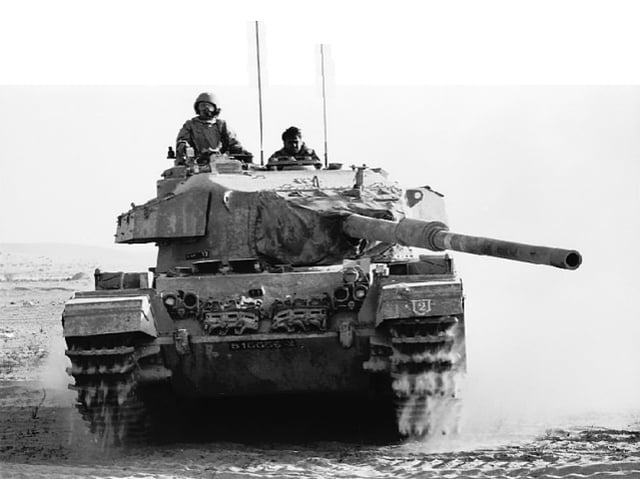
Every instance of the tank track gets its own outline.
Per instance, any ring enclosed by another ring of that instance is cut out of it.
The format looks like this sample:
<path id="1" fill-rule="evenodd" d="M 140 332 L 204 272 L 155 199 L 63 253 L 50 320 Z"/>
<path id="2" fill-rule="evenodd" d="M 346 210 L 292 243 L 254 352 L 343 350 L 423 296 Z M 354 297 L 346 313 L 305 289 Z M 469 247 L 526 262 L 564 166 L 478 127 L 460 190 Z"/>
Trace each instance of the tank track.
<path id="1" fill-rule="evenodd" d="M 148 340 L 141 340 L 132 335 L 121 334 L 100 337 L 78 338 L 67 338 L 67 355 L 71 361 L 71 367 L 66 370 L 75 380 L 75 385 L 69 385 L 70 389 L 77 390 L 77 408 L 98 441 L 105 446 L 144 441 L 147 437 L 149 425 L 148 416 L 141 392 L 141 386 L 144 381 L 145 373 L 154 369 L 160 350 L 159 346 L 149 344 Z"/>
<path id="2" fill-rule="evenodd" d="M 460 410 L 460 398 L 459 387 L 464 371 L 464 337 L 460 320 L 455 316 L 439 316 L 437 317 L 420 317 L 390 321 L 389 328 L 391 342 L 390 361 L 390 371 L 396 404 L 398 429 L 403 436 L 420 437 L 454 433 L 458 430 Z"/>

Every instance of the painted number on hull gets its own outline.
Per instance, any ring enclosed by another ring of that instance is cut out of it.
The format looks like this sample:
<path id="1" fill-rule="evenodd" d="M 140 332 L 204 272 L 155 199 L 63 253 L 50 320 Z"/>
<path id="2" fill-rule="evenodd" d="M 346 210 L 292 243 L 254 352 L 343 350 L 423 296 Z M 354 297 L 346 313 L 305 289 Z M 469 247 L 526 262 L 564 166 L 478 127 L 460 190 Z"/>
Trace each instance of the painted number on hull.
<path id="1" fill-rule="evenodd" d="M 272 340 L 250 341 L 245 341 L 229 342 L 229 349 L 233 351 L 246 350 L 258 350 L 275 349 L 296 348 L 296 342 L 292 339 L 283 339 L 279 340 Z"/>

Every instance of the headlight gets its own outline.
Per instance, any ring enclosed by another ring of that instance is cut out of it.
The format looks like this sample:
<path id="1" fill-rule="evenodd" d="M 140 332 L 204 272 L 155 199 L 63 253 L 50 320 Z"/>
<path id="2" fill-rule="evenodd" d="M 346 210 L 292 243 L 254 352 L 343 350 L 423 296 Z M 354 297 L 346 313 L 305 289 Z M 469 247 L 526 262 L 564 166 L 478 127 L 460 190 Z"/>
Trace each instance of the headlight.
<path id="1" fill-rule="evenodd" d="M 165 293 L 167 294 L 163 294 L 162 298 L 164 305 L 168 308 L 174 308 L 177 302 L 177 298 L 175 294 L 171 293 Z"/>
<path id="2" fill-rule="evenodd" d="M 190 310 L 197 308 L 198 304 L 198 296 L 194 293 L 189 292 L 184 294 L 183 302 L 186 308 Z"/>
<path id="3" fill-rule="evenodd" d="M 362 301 L 366 296 L 368 289 L 365 285 L 359 285 L 354 288 L 354 298 L 357 300 Z"/>
<path id="4" fill-rule="evenodd" d="M 336 288 L 334 292 L 334 297 L 337 302 L 344 302 L 348 300 L 350 296 L 350 293 L 349 288 L 343 286 L 343 287 Z"/>
<path id="5" fill-rule="evenodd" d="M 360 275 L 359 271 L 355 268 L 351 267 L 344 269 L 343 276 L 343 281 L 348 284 L 356 282 L 359 279 Z"/>

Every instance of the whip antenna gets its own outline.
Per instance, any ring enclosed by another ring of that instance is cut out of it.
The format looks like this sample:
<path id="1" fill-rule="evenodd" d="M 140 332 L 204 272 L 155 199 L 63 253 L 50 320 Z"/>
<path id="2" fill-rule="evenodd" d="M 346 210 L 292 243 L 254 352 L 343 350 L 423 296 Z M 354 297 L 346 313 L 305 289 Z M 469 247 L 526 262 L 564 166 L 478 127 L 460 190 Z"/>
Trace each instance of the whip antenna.
<path id="1" fill-rule="evenodd" d="M 259 22 L 255 21 L 256 54 L 257 60 L 257 78 L 258 90 L 259 112 L 260 145 L 260 165 L 263 166 L 264 164 L 263 137 L 263 124 L 262 101 L 261 76 L 260 50 L 259 33 Z"/>
<path id="2" fill-rule="evenodd" d="M 325 78 L 325 71 L 324 48 L 324 44 L 320 44 L 321 68 L 322 87 L 323 109 L 323 116 L 324 138 L 324 165 L 326 169 L 328 166 L 328 159 L 327 136 L 327 120 L 326 101 Z"/>

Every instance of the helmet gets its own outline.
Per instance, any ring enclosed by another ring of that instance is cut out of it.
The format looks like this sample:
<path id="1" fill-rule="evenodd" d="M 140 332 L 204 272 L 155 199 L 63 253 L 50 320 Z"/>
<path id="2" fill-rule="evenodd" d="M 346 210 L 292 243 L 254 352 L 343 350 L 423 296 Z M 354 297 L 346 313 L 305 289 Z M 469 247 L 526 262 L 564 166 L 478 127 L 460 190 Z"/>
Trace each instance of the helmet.
<path id="1" fill-rule="evenodd" d="M 282 140 L 285 141 L 289 139 L 293 140 L 293 139 L 302 137 L 302 133 L 300 129 L 298 127 L 292 126 L 291 126 L 284 131 L 281 136 Z"/>
<path id="2" fill-rule="evenodd" d="M 197 107 L 199 102 L 205 102 L 212 103 L 216 108 L 216 110 L 219 110 L 219 107 L 216 96 L 212 93 L 208 92 L 204 92 L 200 94 L 199 94 L 195 101 L 193 106 L 196 113 L 198 113 L 198 109 Z"/>

